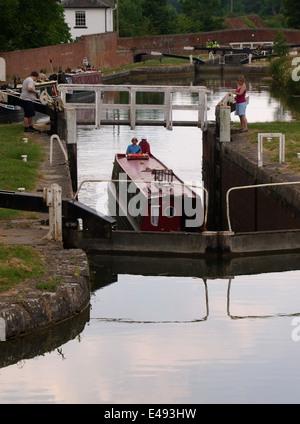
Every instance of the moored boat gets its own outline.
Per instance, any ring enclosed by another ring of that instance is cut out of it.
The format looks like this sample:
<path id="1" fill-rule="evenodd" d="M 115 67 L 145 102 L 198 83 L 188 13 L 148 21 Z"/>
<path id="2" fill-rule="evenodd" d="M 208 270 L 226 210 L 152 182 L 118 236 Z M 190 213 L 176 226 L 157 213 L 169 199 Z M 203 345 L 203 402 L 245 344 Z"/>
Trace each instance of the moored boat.
<path id="1" fill-rule="evenodd" d="M 17 84 L 13 89 L 6 87 L 0 90 L 0 100 L 3 106 L 0 111 L 1 115 L 2 124 L 9 114 L 10 122 L 19 122 L 23 119 L 24 115 L 22 106 L 22 102 L 20 98 L 22 88 L 22 84 Z M 40 102 L 41 97 L 45 92 L 54 102 L 56 99 L 60 100 L 60 95 L 58 91 L 57 85 L 57 81 L 53 80 L 48 80 L 46 81 L 39 81 L 35 82 L 35 87 L 39 92 L 39 97 L 34 101 L 34 105 L 35 111 L 44 114 L 49 114 L 49 109 L 45 107 L 45 103 Z"/>
<path id="2" fill-rule="evenodd" d="M 21 122 L 23 119 L 24 115 L 23 110 L 20 106 L 3 103 L 0 103 L 0 123 L 4 123 Z"/>
<path id="3" fill-rule="evenodd" d="M 59 84 L 102 84 L 102 73 L 98 71 L 87 71 L 83 72 L 64 72 L 57 74 L 57 80 Z M 77 91 L 75 90 L 66 94 L 66 103 L 91 103 L 95 101 L 95 93 L 92 91 Z"/>
<path id="4" fill-rule="evenodd" d="M 139 231 L 177 232 L 204 231 L 204 212 L 200 196 L 175 175 L 173 171 L 167 167 L 152 154 L 138 154 L 134 155 L 116 154 L 112 174 L 112 181 L 109 185 L 109 209 L 111 216 L 116 217 L 119 229 L 123 229 Z"/>

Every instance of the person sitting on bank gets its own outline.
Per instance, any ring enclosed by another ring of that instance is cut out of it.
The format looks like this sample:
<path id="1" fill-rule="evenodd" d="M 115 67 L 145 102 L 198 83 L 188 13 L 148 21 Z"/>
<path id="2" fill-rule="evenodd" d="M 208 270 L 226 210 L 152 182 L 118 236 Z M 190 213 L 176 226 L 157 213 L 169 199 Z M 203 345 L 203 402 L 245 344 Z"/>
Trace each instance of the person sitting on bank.
<path id="1" fill-rule="evenodd" d="M 150 152 L 150 145 L 147 141 L 147 137 L 143 136 L 141 139 L 141 143 L 140 141 L 139 145 L 141 148 L 142 153 L 145 154 L 145 153 L 149 154 Z"/>
<path id="2" fill-rule="evenodd" d="M 137 143 L 139 143 L 138 142 L 137 138 L 132 138 L 131 142 L 133 143 L 127 147 L 126 154 L 131 154 L 142 153 L 141 148 Z"/>

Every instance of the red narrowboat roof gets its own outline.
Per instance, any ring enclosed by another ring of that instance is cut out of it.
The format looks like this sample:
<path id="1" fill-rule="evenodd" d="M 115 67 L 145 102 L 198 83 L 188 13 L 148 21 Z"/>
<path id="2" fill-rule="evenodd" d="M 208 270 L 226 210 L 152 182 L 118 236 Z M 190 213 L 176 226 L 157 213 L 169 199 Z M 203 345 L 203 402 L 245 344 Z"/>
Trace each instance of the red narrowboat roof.
<path id="1" fill-rule="evenodd" d="M 144 159 L 128 160 L 125 154 L 116 154 L 116 160 L 120 167 L 127 175 L 129 179 L 134 181 L 135 183 L 146 196 L 152 196 L 156 193 L 159 194 L 159 190 L 155 183 L 160 182 L 155 179 L 155 170 L 163 171 L 172 171 L 150 153 L 148 159 Z M 174 196 L 182 196 L 182 187 L 183 181 L 177 177 L 174 173 L 172 173 L 172 182 L 176 183 L 172 185 Z M 196 193 L 187 187 L 185 187 L 184 193 L 194 196 L 196 196 Z M 161 181 L 166 184 L 171 181 L 168 172 L 166 172 L 166 178 Z M 163 184 L 159 187 L 162 191 Z"/>

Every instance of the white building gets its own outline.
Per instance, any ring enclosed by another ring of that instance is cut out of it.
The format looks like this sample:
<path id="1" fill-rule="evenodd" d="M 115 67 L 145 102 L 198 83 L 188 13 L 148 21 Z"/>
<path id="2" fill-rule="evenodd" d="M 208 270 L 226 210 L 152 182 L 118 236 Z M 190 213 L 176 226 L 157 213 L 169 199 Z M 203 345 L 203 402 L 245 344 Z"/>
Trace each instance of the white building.
<path id="1" fill-rule="evenodd" d="M 113 11 L 115 7 L 112 3 L 107 0 L 62 0 L 61 3 L 65 10 L 65 22 L 69 25 L 71 34 L 73 39 L 84 35 L 97 34 L 113 31 Z"/>

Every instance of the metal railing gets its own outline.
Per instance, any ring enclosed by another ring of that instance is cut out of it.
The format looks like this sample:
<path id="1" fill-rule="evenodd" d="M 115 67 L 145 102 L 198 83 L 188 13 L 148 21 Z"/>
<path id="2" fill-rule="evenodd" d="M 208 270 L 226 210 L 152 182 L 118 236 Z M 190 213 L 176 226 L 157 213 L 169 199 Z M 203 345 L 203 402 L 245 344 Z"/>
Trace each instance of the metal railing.
<path id="1" fill-rule="evenodd" d="M 263 165 L 263 139 L 266 137 L 269 142 L 272 138 L 279 138 L 279 164 L 283 164 L 285 160 L 285 135 L 281 133 L 259 133 L 258 136 L 258 167 L 262 167 Z"/>
<path id="2" fill-rule="evenodd" d="M 122 180 L 114 179 L 91 179 L 87 180 L 83 180 L 80 184 L 77 190 L 73 195 L 73 200 L 76 200 L 81 189 L 84 184 L 89 183 L 111 183 L 109 182 L 115 183 L 120 182 L 144 184 L 153 184 L 164 185 L 164 183 L 162 182 L 150 180 L 149 181 L 143 180 L 132 180 L 120 179 Z M 208 191 L 205 187 L 196 185 L 182 183 L 170 182 L 168 184 L 172 185 L 176 185 L 184 187 L 199 189 L 203 190 L 205 195 L 204 210 L 204 221 L 203 223 L 205 227 L 206 227 L 208 216 L 208 202 L 209 196 Z"/>
<path id="3" fill-rule="evenodd" d="M 65 150 L 63 145 L 61 141 L 59 136 L 55 134 L 53 134 L 50 139 L 50 164 L 52 167 L 53 157 L 53 141 L 56 139 L 58 142 L 61 148 L 64 155 L 66 161 L 68 161 L 68 156 L 66 150 Z"/>
<path id="4" fill-rule="evenodd" d="M 229 197 L 231 192 L 236 190 L 249 189 L 254 188 L 271 187 L 282 186 L 291 185 L 295 185 L 300 184 L 300 180 L 296 182 L 290 182 L 274 183 L 270 183 L 254 185 L 245 186 L 233 187 L 227 191 L 226 196 L 226 208 L 227 216 L 228 230 L 232 233 L 232 229 L 230 217 L 230 212 Z"/>
<path id="5" fill-rule="evenodd" d="M 129 111 L 130 117 L 130 123 L 131 129 L 135 129 L 135 125 L 139 123 L 136 117 L 136 111 L 143 110 L 159 110 L 163 111 L 164 119 L 156 123 L 165 125 L 168 130 L 172 130 L 173 124 L 173 110 L 183 110 L 198 111 L 198 117 L 196 121 L 185 121 L 204 130 L 207 128 L 207 88 L 202 86 L 156 86 L 112 85 L 90 84 L 61 84 L 57 87 L 60 90 L 63 103 L 65 107 L 79 109 L 95 109 L 95 127 L 100 129 L 102 113 L 106 111 L 125 110 Z M 76 103 L 66 102 L 66 94 L 74 91 L 93 91 L 95 94 L 95 101 L 92 103 Z M 164 98 L 163 104 L 137 104 L 136 96 L 138 92 L 145 93 L 164 93 Z M 185 104 L 181 104 L 177 105 L 173 104 L 173 93 L 198 93 L 198 103 L 189 105 Z M 104 94 L 107 92 L 129 92 L 129 104 L 106 103 Z M 112 123 L 115 121 L 114 118 L 110 118 Z M 149 120 L 149 124 L 154 122 Z"/>

